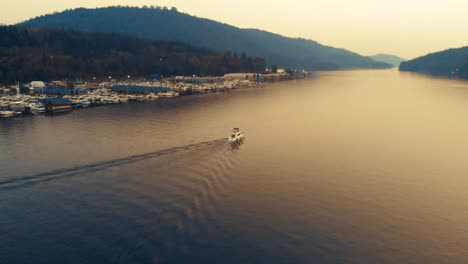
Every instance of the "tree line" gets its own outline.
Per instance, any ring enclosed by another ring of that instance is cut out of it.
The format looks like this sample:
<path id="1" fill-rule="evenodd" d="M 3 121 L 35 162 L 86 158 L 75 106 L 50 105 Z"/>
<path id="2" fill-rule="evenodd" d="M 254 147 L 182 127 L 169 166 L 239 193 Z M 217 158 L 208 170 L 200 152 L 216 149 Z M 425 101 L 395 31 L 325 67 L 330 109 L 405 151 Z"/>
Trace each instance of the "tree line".
<path id="1" fill-rule="evenodd" d="M 453 78 L 466 79 L 468 80 L 468 47 L 461 47 L 463 48 L 450 49 L 433 53 L 408 61 L 402 62 L 399 67 L 400 71 L 405 71 L 422 73 L 437 76 Z"/>
<path id="2" fill-rule="evenodd" d="M 155 41 L 109 33 L 88 33 L 71 30 L 34 29 L 15 26 L 0 26 L 0 80 L 7 84 L 18 81 L 27 82 L 34 80 L 76 79 L 106 78 L 111 75 L 114 79 L 126 76 L 146 76 L 150 74 L 160 74 L 168 76 L 187 75 L 208 76 L 219 76 L 231 72 L 263 72 L 267 66 L 263 58 L 252 58 L 243 53 L 239 56 L 228 51 L 222 54 L 203 48 L 196 48 L 189 45 L 167 41 Z"/>

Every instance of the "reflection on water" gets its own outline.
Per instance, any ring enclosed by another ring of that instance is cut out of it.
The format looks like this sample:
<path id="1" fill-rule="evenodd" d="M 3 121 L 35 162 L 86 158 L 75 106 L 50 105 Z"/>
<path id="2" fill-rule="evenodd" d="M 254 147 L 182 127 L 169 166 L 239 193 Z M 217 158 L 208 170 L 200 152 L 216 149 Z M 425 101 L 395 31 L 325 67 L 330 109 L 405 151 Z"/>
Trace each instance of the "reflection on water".
<path id="1" fill-rule="evenodd" d="M 230 142 L 230 147 L 231 151 L 234 151 L 232 152 L 239 150 L 240 146 L 243 144 L 245 139 L 243 137 L 242 139 L 232 142 Z"/>
<path id="2" fill-rule="evenodd" d="M 53 117 L 39 116 L 21 119 L 0 120 L 0 263 L 340 263 L 464 263 L 468 257 L 468 205 L 468 178 L 468 123 L 462 117 L 468 114 L 468 84 L 464 82 L 391 71 L 321 72 L 309 80 L 293 81 L 226 93 L 186 97 L 147 103 L 109 106 Z M 246 132 L 246 140 L 230 144 L 224 140 L 234 125 Z"/>
<path id="3" fill-rule="evenodd" d="M 201 147 L 219 143 L 226 143 L 226 139 L 215 140 L 171 148 L 142 154 L 134 155 L 122 158 L 113 159 L 108 161 L 103 161 L 96 163 L 77 166 L 45 172 L 43 172 L 28 176 L 17 176 L 4 179 L 0 181 L 0 189 L 9 189 L 31 184 L 44 182 L 59 177 L 63 177 L 82 174 L 86 172 L 93 172 L 106 169 L 107 168 L 115 166 L 120 166 L 129 163 L 142 161 L 148 159 L 165 155 L 169 155 L 180 151 L 184 151 L 199 147 Z M 237 150 L 242 142 L 234 142 L 230 144 L 232 150 L 235 146 Z"/>

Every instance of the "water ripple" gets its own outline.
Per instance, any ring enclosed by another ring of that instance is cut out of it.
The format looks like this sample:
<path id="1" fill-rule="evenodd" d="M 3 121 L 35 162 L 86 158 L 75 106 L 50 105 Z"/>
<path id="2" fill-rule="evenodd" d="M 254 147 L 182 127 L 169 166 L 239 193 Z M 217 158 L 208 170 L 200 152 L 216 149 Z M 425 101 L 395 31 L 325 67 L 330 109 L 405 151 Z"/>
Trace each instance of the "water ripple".
<path id="1" fill-rule="evenodd" d="M 162 156 L 196 148 L 198 147 L 212 145 L 218 143 L 225 142 L 224 138 L 215 140 L 191 144 L 152 152 L 134 155 L 126 157 L 103 161 L 96 163 L 77 166 L 69 168 L 66 168 L 49 171 L 26 176 L 17 176 L 9 177 L 8 179 L 0 181 L 0 190 L 14 189 L 28 185 L 35 184 L 58 178 L 80 174 L 88 172 L 94 172 L 116 166 L 141 161 L 159 156 Z"/>

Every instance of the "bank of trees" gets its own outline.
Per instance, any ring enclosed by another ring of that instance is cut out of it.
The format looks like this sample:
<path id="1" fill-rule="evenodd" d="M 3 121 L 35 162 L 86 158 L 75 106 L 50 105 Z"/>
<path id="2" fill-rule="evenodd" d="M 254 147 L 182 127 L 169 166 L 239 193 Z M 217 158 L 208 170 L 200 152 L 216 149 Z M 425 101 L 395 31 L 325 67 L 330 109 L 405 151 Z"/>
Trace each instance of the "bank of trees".
<path id="1" fill-rule="evenodd" d="M 245 54 L 238 55 L 227 52 L 220 54 L 204 48 L 196 48 L 189 45 L 165 41 L 154 41 L 106 33 L 87 33 L 69 30 L 55 30 L 45 29 L 41 30 L 12 26 L 0 26 L 0 80 L 6 83 L 13 83 L 17 81 L 64 79 L 87 79 L 92 78 L 135 76 L 144 76 L 154 73 L 166 75 L 195 75 L 199 76 L 212 75 L 222 75 L 229 72 L 263 72 L 266 65 L 264 59 L 249 57 Z"/>
<path id="2" fill-rule="evenodd" d="M 461 47 L 463 48 L 450 49 L 433 53 L 408 61 L 402 62 L 400 66 L 400 71 L 404 71 L 415 72 L 445 77 L 453 78 L 468 79 L 468 47 Z"/>

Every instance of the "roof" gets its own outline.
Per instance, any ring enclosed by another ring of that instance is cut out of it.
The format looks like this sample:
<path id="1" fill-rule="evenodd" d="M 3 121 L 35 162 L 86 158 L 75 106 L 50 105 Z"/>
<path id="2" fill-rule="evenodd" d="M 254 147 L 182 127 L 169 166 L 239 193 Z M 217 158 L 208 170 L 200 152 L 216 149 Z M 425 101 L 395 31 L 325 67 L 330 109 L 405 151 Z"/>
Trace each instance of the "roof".
<path id="1" fill-rule="evenodd" d="M 171 89 L 169 87 L 151 86 L 129 85 L 114 85 L 110 88 L 114 91 L 121 92 L 145 93 L 156 92 L 154 93 L 170 91 L 169 90 Z"/>
<path id="2" fill-rule="evenodd" d="M 225 77 L 240 76 L 251 75 L 255 75 L 258 73 L 228 73 L 223 76 Z"/>
<path id="3" fill-rule="evenodd" d="M 44 82 L 40 81 L 33 81 L 29 84 L 33 87 L 45 87 L 45 86 Z"/>
<path id="4" fill-rule="evenodd" d="M 85 94 L 87 93 L 86 90 L 82 89 L 76 89 L 56 88 L 36 88 L 38 87 L 34 88 L 34 93 L 38 93 L 54 95 L 64 95 L 81 94 Z"/>
<path id="5" fill-rule="evenodd" d="M 41 99 L 39 101 L 45 104 L 56 105 L 71 105 L 72 103 L 72 101 L 66 98 L 54 97 L 53 98 L 49 98 Z"/>

